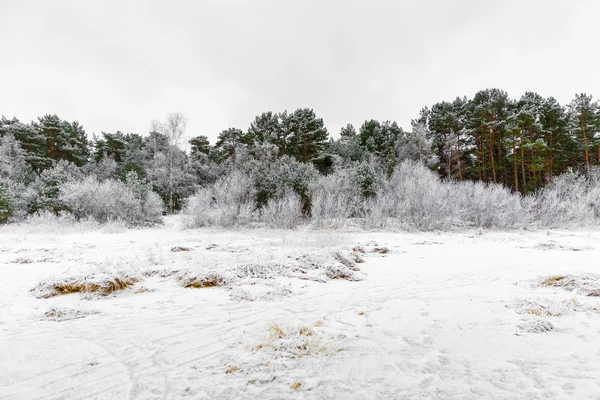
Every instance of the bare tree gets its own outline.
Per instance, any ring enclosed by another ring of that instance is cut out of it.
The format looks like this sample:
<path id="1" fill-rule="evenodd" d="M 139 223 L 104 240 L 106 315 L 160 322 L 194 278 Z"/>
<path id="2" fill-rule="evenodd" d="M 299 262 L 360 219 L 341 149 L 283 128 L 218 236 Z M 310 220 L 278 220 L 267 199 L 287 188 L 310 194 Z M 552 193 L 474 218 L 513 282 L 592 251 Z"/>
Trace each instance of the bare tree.
<path id="1" fill-rule="evenodd" d="M 152 130 L 153 130 L 163 135 L 167 138 L 169 146 L 167 154 L 168 176 L 168 184 L 169 212 L 173 213 L 174 205 L 174 201 L 173 197 L 174 189 L 174 176 L 174 163 L 175 153 L 178 149 L 180 142 L 184 135 L 187 125 L 188 120 L 182 113 L 172 113 L 167 116 L 165 123 L 155 120 L 152 123 Z"/>

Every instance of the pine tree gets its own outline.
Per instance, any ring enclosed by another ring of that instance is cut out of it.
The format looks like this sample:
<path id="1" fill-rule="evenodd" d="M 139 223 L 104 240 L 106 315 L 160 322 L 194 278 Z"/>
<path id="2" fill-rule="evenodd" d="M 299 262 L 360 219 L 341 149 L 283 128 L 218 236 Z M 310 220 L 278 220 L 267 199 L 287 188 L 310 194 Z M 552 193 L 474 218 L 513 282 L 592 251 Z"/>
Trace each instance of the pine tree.
<path id="1" fill-rule="evenodd" d="M 18 141 L 25 152 L 24 154 L 26 162 L 30 165 L 33 170 L 39 173 L 43 170 L 51 167 L 53 161 L 47 156 L 46 139 L 31 125 L 21 123 L 18 119 L 14 118 L 11 121 L 3 117 L 0 120 L 0 136 L 10 134 Z"/>
<path id="2" fill-rule="evenodd" d="M 477 168 L 479 172 L 479 180 L 498 182 L 504 180 L 502 174 L 507 172 L 504 164 L 506 151 L 504 147 L 503 139 L 505 134 L 504 129 L 508 115 L 508 108 L 509 100 L 506 92 L 498 89 L 487 89 L 476 93 L 474 98 L 470 103 L 470 128 L 473 133 L 474 131 L 477 150 Z"/>
<path id="3" fill-rule="evenodd" d="M 226 160 L 233 157 L 235 153 L 237 147 L 246 143 L 245 139 L 245 135 L 243 131 L 239 129 L 235 128 L 231 128 L 224 130 L 219 134 L 215 147 L 219 154 L 222 161 Z"/>
<path id="4" fill-rule="evenodd" d="M 575 99 L 569 105 L 569 126 L 572 133 L 581 140 L 583 150 L 585 157 L 585 167 L 589 172 L 591 165 L 590 151 L 593 145 L 595 136 L 600 132 L 600 126 L 599 105 L 597 101 L 593 101 L 593 97 L 584 93 L 576 94 Z M 600 149 L 599 151 L 599 163 L 600 161 Z"/>
<path id="5" fill-rule="evenodd" d="M 286 153 L 305 163 L 313 161 L 326 147 L 328 138 L 328 132 L 321 118 L 317 118 L 313 110 L 308 108 L 303 108 L 295 111 L 289 117 L 286 127 L 289 133 L 289 139 Z"/>
<path id="6" fill-rule="evenodd" d="M 56 115 L 46 115 L 43 117 L 38 118 L 38 122 L 31 125 L 45 138 L 45 156 L 54 161 L 63 160 L 69 161 L 78 166 L 82 166 L 88 160 L 88 144 L 85 132 L 80 124 L 76 122 L 71 123 L 63 121 Z"/>
<path id="7" fill-rule="evenodd" d="M 339 155 L 343 159 L 350 162 L 361 161 L 365 159 L 366 155 L 364 148 L 361 146 L 360 139 L 353 124 L 348 124 L 340 130 L 340 139 L 333 142 L 330 147 L 331 147 L 333 153 Z"/>
<path id="8" fill-rule="evenodd" d="M 249 145 L 254 146 L 260 143 L 272 143 L 282 147 L 281 138 L 282 140 L 282 124 L 280 115 L 269 111 L 270 112 L 265 112 L 255 118 L 248 129 L 247 136 Z"/>
<path id="9" fill-rule="evenodd" d="M 191 146 L 190 154 L 192 158 L 197 158 L 201 154 L 208 155 L 210 151 L 210 143 L 207 137 L 203 135 L 201 135 L 190 139 L 189 143 Z"/>
<path id="10" fill-rule="evenodd" d="M 69 161 L 80 167 L 87 163 L 90 157 L 89 150 L 89 143 L 83 126 L 76 121 L 70 123 L 65 121 L 63 124 L 64 139 L 61 145 L 61 159 Z"/>

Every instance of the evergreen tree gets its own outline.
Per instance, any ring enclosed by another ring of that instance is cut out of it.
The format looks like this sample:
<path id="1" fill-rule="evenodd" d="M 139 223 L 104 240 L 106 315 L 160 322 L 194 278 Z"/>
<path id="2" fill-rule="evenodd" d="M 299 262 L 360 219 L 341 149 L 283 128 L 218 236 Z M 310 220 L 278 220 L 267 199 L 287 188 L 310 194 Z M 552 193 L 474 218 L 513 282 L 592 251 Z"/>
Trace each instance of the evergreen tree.
<path id="1" fill-rule="evenodd" d="M 192 158 L 197 158 L 201 154 L 208 155 L 210 151 L 210 144 L 208 139 L 205 135 L 201 135 L 190 139 L 189 143 L 191 146 L 191 150 L 190 154 Z"/>
<path id="2" fill-rule="evenodd" d="M 260 143 L 272 143 L 277 145 L 281 151 L 284 147 L 282 141 L 282 129 L 281 116 L 270 111 L 261 114 L 255 118 L 248 129 L 247 136 L 248 134 L 248 144 L 254 146 Z"/>
<path id="3" fill-rule="evenodd" d="M 487 89 L 476 93 L 474 98 L 470 103 L 470 129 L 474 133 L 476 145 L 477 168 L 479 175 L 479 180 L 488 181 L 499 182 L 507 176 L 507 172 L 505 164 L 505 157 L 506 151 L 503 140 L 505 134 L 504 129 L 508 115 L 508 110 L 509 100 L 506 92 L 498 89 Z"/>
<path id="4" fill-rule="evenodd" d="M 576 95 L 575 99 L 568 105 L 569 111 L 569 127 L 573 135 L 581 141 L 581 145 L 585 158 L 585 168 L 589 171 L 593 160 L 590 154 L 594 144 L 594 138 L 600 131 L 600 114 L 599 105 L 597 101 L 593 101 L 593 96 L 582 93 Z M 599 147 L 598 158 L 598 162 L 600 162 L 600 149 Z"/>
<path id="5" fill-rule="evenodd" d="M 88 144 L 85 132 L 80 124 L 76 122 L 70 123 L 63 121 L 56 115 L 46 115 L 43 117 L 38 118 L 38 122 L 32 124 L 39 134 L 44 137 L 45 141 L 44 155 L 53 161 L 64 160 L 72 162 L 78 166 L 82 166 L 87 161 L 88 155 Z"/>
<path id="6" fill-rule="evenodd" d="M 313 110 L 308 108 L 304 108 L 294 111 L 286 120 L 286 128 L 289 133 L 289 138 L 287 148 L 284 154 L 288 154 L 300 161 L 306 163 L 313 161 L 326 148 L 328 137 L 328 132 L 321 118 L 317 118 Z"/>
<path id="7" fill-rule="evenodd" d="M 83 126 L 76 121 L 70 123 L 65 121 L 63 124 L 64 139 L 61 148 L 61 159 L 69 161 L 80 167 L 87 163 L 90 157 L 89 150 L 89 143 Z"/>
<path id="8" fill-rule="evenodd" d="M 24 154 L 26 162 L 30 165 L 33 170 L 39 173 L 44 169 L 51 167 L 53 161 L 47 156 L 46 139 L 31 125 L 21 123 L 18 119 L 14 118 L 11 121 L 3 117 L 0 120 L 0 136 L 11 134 L 18 141 L 25 152 Z"/>
<path id="9" fill-rule="evenodd" d="M 226 160 L 234 156 L 237 147 L 246 143 L 244 131 L 236 128 L 230 128 L 221 132 L 218 137 L 215 147 L 219 154 L 222 161 Z"/>

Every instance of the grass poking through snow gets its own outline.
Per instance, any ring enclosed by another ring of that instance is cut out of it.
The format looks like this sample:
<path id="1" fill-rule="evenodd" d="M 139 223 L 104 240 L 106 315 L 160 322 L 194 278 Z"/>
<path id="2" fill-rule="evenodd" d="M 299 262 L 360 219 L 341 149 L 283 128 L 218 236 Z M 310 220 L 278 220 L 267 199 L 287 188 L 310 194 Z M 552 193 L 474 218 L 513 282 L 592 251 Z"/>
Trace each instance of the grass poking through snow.
<path id="1" fill-rule="evenodd" d="M 600 276 L 595 274 L 585 274 L 583 275 L 560 275 L 548 277 L 540 282 L 540 286 L 547 287 L 554 287 L 563 288 L 563 289 L 587 296 L 600 297 Z"/>
<path id="2" fill-rule="evenodd" d="M 80 293 L 97 294 L 102 296 L 106 296 L 114 292 L 123 290 L 128 288 L 139 282 L 138 278 L 126 276 L 113 276 L 92 275 L 79 278 L 68 278 L 43 282 L 39 284 L 32 290 L 38 298 L 49 298 L 61 295 L 76 293 Z"/>

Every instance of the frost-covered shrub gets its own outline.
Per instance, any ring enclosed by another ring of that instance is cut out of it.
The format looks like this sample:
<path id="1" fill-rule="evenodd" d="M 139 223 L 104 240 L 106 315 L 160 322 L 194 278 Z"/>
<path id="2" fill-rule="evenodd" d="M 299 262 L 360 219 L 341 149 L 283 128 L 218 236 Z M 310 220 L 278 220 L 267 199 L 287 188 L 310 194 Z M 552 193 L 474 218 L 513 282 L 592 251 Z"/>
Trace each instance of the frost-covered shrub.
<path id="1" fill-rule="evenodd" d="M 488 184 L 481 182 L 462 182 L 456 185 L 457 195 L 454 197 L 456 204 L 460 204 L 460 220 L 464 222 L 468 225 L 487 228 L 508 228 L 521 227 L 530 221 L 528 201 L 530 199 L 524 198 L 518 193 L 511 193 L 509 189 L 499 184 Z"/>
<path id="2" fill-rule="evenodd" d="M 158 194 L 152 190 L 152 184 L 142 182 L 135 171 L 129 171 L 126 176 L 126 185 L 133 193 L 140 204 L 142 211 L 144 221 L 155 222 L 160 221 L 164 207 L 162 200 Z"/>
<path id="3" fill-rule="evenodd" d="M 556 227 L 581 226 L 597 225 L 600 221 L 600 173 L 596 170 L 590 173 L 587 177 L 571 171 L 554 178 L 551 184 L 541 190 L 535 197 L 534 217 L 541 226 Z"/>
<path id="4" fill-rule="evenodd" d="M 56 213 L 64 210 L 63 204 L 58 200 L 60 186 L 67 182 L 76 181 L 82 179 L 82 173 L 78 167 L 74 164 L 65 160 L 61 160 L 52 168 L 43 171 L 27 188 L 23 194 L 23 202 L 27 213 L 33 214 L 39 211 L 47 210 Z"/>
<path id="5" fill-rule="evenodd" d="M 395 206 L 391 209 L 393 217 L 397 218 L 401 224 L 407 224 L 422 229 L 438 229 L 450 226 L 456 214 L 451 198 L 453 185 L 439 180 L 437 176 L 421 163 L 405 161 L 397 167 L 384 189 L 395 197 Z"/>
<path id="6" fill-rule="evenodd" d="M 509 228 L 521 226 L 529 221 L 530 202 L 519 194 L 513 194 L 504 186 L 477 182 L 441 181 L 432 171 L 420 163 L 405 161 L 398 166 L 388 181 L 383 184 L 374 197 L 363 200 L 362 226 L 366 228 L 382 228 L 394 222 L 401 226 L 425 230 L 440 229 L 447 229 L 458 226 L 474 226 L 490 228 Z"/>
<path id="7" fill-rule="evenodd" d="M 190 197 L 184 211 L 185 216 L 184 223 L 187 227 L 218 226 L 227 227 L 245 225 L 251 222 L 255 207 L 254 200 L 256 191 L 251 178 L 247 174 L 237 171 L 233 172 L 217 181 L 214 185 L 202 188 L 194 195 Z"/>
<path id="8" fill-rule="evenodd" d="M 115 180 L 106 180 L 100 183 L 95 176 L 90 176 L 78 181 L 72 181 L 66 182 L 60 186 L 59 200 L 63 207 L 78 219 L 91 217 L 100 222 L 105 222 L 113 220 L 120 220 L 135 223 L 147 221 L 157 221 L 160 217 L 163 208 L 156 203 L 156 198 L 149 189 L 137 193 L 125 184 Z"/>
<path id="9" fill-rule="evenodd" d="M 6 223 L 12 214 L 12 207 L 8 192 L 5 187 L 5 183 L 0 180 L 0 224 Z"/>
<path id="10" fill-rule="evenodd" d="M 310 206 L 309 187 L 319 176 L 317 171 L 312 164 L 302 163 L 288 156 L 284 156 L 274 161 L 269 161 L 268 159 L 258 160 L 253 160 L 241 166 L 241 169 L 250 177 L 255 188 L 255 192 L 256 206 L 260 208 L 266 205 L 269 200 L 275 198 L 280 198 L 287 192 L 291 190 L 295 191 L 301 198 L 303 209 L 303 213 L 308 214 L 310 210 Z"/>
<path id="11" fill-rule="evenodd" d="M 362 200 L 360 191 L 361 191 L 350 171 L 344 170 L 339 170 L 327 176 L 321 176 L 310 185 L 311 211 L 311 220 L 314 225 L 318 227 L 327 226 L 340 227 L 344 225 L 348 219 L 356 215 Z"/>
<path id="12" fill-rule="evenodd" d="M 292 229 L 299 225 L 302 219 L 302 207 L 300 195 L 290 190 L 284 194 L 281 198 L 270 199 L 264 207 L 260 211 L 260 217 L 261 221 L 266 223 L 267 226 L 273 228 Z"/>

